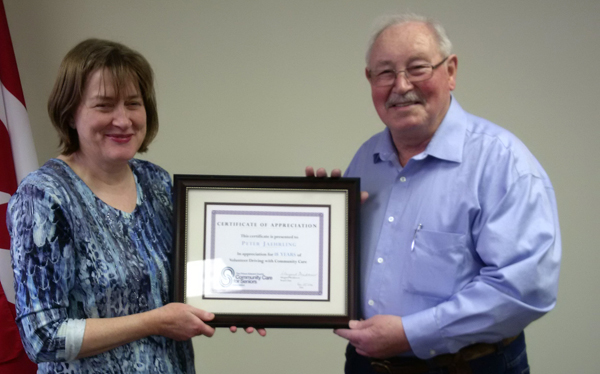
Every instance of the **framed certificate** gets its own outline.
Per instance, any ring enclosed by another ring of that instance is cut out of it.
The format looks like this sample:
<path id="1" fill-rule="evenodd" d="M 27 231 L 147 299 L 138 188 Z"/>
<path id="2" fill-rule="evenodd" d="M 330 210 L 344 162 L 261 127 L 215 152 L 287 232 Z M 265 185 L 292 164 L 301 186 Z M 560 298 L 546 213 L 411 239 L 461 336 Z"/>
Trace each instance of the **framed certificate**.
<path id="1" fill-rule="evenodd" d="M 216 318 L 207 324 L 217 327 L 229 326 L 331 328 L 347 327 L 349 320 L 357 318 L 357 229 L 360 200 L 360 184 L 358 178 L 258 177 L 190 175 L 174 175 L 175 204 L 174 267 L 172 284 L 174 299 L 214 313 Z"/>

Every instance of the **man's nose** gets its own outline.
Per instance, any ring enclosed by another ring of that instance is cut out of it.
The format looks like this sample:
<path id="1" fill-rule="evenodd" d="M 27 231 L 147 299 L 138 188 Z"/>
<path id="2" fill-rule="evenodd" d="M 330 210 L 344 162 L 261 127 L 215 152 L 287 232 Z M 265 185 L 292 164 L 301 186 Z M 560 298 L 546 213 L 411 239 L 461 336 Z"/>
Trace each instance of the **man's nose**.
<path id="1" fill-rule="evenodd" d="M 394 82 L 393 87 L 394 92 L 403 93 L 407 92 L 413 89 L 414 85 L 409 81 L 405 71 L 400 71 L 396 74 L 396 78 Z"/>

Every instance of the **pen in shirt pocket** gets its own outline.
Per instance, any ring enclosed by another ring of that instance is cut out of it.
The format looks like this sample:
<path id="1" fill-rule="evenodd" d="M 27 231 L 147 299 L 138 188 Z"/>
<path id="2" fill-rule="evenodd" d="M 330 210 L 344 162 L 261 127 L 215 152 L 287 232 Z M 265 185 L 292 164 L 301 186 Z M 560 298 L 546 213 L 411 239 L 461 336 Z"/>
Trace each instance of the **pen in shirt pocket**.
<path id="1" fill-rule="evenodd" d="M 414 231 L 413 237 L 411 245 L 411 251 L 413 251 L 415 246 L 415 242 L 417 235 L 418 232 L 423 228 L 423 224 L 421 223 L 419 223 L 417 227 Z"/>

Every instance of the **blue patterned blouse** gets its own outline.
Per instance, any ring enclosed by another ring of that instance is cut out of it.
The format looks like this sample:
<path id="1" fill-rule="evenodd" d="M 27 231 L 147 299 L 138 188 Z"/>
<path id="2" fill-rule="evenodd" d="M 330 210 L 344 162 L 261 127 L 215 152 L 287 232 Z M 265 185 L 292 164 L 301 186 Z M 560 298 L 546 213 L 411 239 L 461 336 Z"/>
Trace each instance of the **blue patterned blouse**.
<path id="1" fill-rule="evenodd" d="M 58 329 L 68 320 L 118 317 L 151 310 L 169 302 L 170 257 L 172 246 L 172 207 L 171 182 L 168 173 L 152 163 L 134 159 L 129 162 L 137 184 L 137 205 L 132 213 L 123 212 L 106 204 L 95 195 L 67 164 L 60 160 L 51 159 L 42 167 L 25 178 L 8 205 L 7 222 L 11 238 L 11 249 L 15 279 L 17 322 L 27 354 L 34 361 L 40 363 L 38 373 L 194 373 L 194 362 L 191 341 L 179 342 L 160 336 L 151 336 L 119 347 L 96 356 L 65 362 L 65 337 Z"/>

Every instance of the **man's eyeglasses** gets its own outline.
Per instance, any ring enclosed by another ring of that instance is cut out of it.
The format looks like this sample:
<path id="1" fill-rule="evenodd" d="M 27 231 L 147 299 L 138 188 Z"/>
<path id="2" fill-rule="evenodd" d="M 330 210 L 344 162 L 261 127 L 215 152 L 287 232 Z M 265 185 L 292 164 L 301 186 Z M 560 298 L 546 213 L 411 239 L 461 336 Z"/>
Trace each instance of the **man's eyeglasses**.
<path id="1" fill-rule="evenodd" d="M 391 69 L 374 70 L 376 71 L 369 70 L 369 75 L 372 85 L 380 87 L 390 86 L 394 84 L 397 78 L 398 74 L 403 73 L 408 81 L 411 83 L 415 83 L 429 80 L 433 75 L 434 70 L 443 64 L 449 57 L 445 57 L 442 61 L 435 65 L 427 64 L 422 64 L 408 67 L 407 69 L 398 71 Z"/>

